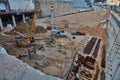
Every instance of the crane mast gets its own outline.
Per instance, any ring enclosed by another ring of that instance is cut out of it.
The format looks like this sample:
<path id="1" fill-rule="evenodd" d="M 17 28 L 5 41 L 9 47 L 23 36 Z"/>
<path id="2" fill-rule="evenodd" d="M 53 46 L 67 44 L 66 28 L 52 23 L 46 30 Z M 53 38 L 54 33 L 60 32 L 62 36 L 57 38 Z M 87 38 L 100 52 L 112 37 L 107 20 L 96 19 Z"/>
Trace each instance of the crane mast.
<path id="1" fill-rule="evenodd" d="M 30 35 L 29 40 L 30 38 L 30 42 L 34 42 L 34 35 L 36 27 L 36 23 L 39 15 L 41 3 L 42 3 L 42 0 L 39 0 L 37 7 L 35 10 L 34 17 L 32 23 L 32 25 Z"/>
<path id="2" fill-rule="evenodd" d="M 35 42 L 34 35 L 36 27 L 36 23 L 39 15 L 40 7 L 42 5 L 40 5 L 42 1 L 43 0 L 39 0 L 37 7 L 35 10 L 34 17 L 33 18 L 32 25 L 29 37 L 24 36 L 24 35 L 19 32 L 15 31 L 17 34 L 21 35 L 21 37 L 17 37 L 16 40 L 16 44 L 18 47 L 29 44 L 30 43 Z"/>

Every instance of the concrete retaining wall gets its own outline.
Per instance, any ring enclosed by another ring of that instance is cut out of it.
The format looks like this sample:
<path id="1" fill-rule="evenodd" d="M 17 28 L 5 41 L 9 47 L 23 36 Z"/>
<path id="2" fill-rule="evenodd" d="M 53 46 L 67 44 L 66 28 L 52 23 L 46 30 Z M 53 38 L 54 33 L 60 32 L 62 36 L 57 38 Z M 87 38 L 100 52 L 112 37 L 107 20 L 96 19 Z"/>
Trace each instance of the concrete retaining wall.
<path id="1" fill-rule="evenodd" d="M 116 14 L 113 12 L 111 12 L 111 15 L 109 19 L 108 30 L 108 40 L 107 38 L 108 42 L 108 46 L 107 44 L 108 48 L 107 49 L 106 60 L 106 64 L 105 73 L 105 77 L 106 79 L 104 80 L 119 80 L 120 79 L 118 75 L 119 73 L 120 75 L 120 70 L 119 72 L 120 67 L 119 62 L 120 64 L 120 49 L 119 51 L 120 47 L 120 17 Z"/>

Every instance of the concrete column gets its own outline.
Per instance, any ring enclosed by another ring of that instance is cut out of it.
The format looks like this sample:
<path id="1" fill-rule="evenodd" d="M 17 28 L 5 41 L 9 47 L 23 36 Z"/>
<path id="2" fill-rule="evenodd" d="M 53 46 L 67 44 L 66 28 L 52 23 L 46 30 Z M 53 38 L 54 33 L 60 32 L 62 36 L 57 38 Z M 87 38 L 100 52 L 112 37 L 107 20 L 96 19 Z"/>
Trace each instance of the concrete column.
<path id="1" fill-rule="evenodd" d="M 0 19 L 0 27 L 2 31 L 3 29 L 3 24 L 1 18 Z"/>
<path id="2" fill-rule="evenodd" d="M 13 26 L 15 27 L 16 25 L 15 17 L 16 16 L 12 15 Z"/>
<path id="3" fill-rule="evenodd" d="M 25 15 L 23 13 L 22 17 L 23 15 L 23 23 L 26 23 L 25 19 Z"/>
<path id="4" fill-rule="evenodd" d="M 53 30 L 54 27 L 54 3 L 52 1 L 51 6 L 51 26 Z"/>

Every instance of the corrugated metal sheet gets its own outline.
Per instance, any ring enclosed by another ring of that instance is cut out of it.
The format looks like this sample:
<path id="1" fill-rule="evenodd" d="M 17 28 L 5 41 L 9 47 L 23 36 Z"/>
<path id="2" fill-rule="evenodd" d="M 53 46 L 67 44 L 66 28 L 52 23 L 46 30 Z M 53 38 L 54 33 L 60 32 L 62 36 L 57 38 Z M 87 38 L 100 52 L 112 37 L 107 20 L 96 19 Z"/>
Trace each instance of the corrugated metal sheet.
<path id="1" fill-rule="evenodd" d="M 34 2 L 33 4 L 32 0 L 9 0 L 10 8 L 12 10 L 33 10 L 34 8 Z"/>

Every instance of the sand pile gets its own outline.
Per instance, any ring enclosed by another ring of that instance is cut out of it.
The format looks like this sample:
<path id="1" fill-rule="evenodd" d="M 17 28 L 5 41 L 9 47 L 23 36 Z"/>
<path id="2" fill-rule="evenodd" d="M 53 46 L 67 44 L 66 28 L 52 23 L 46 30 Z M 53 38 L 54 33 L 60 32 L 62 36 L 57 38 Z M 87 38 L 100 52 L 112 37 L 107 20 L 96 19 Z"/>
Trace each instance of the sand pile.
<path id="1" fill-rule="evenodd" d="M 110 14 L 110 11 L 105 9 L 101 9 L 99 10 L 87 12 L 78 13 L 70 15 L 57 17 L 54 19 L 55 23 L 55 26 L 60 28 L 60 29 L 64 28 L 64 30 L 70 33 L 72 33 L 78 31 L 84 32 L 89 34 L 92 35 L 100 37 L 105 37 L 106 35 L 105 30 L 107 30 L 100 27 L 101 26 L 100 24 L 102 20 L 107 20 L 105 19 L 109 18 Z"/>
<path id="2" fill-rule="evenodd" d="M 96 11 L 98 14 L 99 18 L 101 18 L 101 20 L 104 20 L 108 18 L 110 14 L 110 11 L 105 9 L 101 9 Z"/>
<path id="3" fill-rule="evenodd" d="M 17 27 L 16 27 L 12 30 L 10 32 L 6 32 L 6 34 L 11 35 L 15 35 L 16 33 L 15 34 L 14 30 L 24 34 L 27 33 L 29 34 L 31 30 L 32 24 L 32 22 L 30 22 L 26 23 L 18 24 Z M 42 33 L 47 31 L 42 27 L 40 26 L 36 26 L 35 33 L 36 34 L 37 33 L 41 33 L 42 31 Z"/>
<path id="4" fill-rule="evenodd" d="M 65 22 L 63 23 L 64 25 L 66 21 L 66 23 L 66 24 L 73 25 L 71 24 L 81 26 L 87 26 L 92 27 L 96 26 L 100 24 L 101 20 L 107 19 L 109 16 L 109 11 L 104 9 L 101 9 L 101 10 L 86 12 L 73 14 L 71 15 L 59 17 L 55 18 L 55 24 L 61 25 L 59 24 L 63 25 L 61 24 L 64 20 Z"/>
<path id="5" fill-rule="evenodd" d="M 104 38 L 106 35 L 106 29 L 103 28 L 98 25 L 99 26 L 94 27 L 90 27 L 86 26 L 87 27 L 81 27 L 79 31 L 86 33 L 90 35 L 96 36 Z"/>

